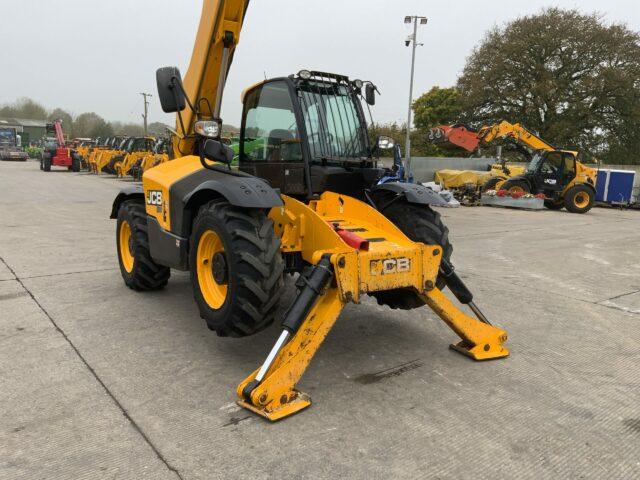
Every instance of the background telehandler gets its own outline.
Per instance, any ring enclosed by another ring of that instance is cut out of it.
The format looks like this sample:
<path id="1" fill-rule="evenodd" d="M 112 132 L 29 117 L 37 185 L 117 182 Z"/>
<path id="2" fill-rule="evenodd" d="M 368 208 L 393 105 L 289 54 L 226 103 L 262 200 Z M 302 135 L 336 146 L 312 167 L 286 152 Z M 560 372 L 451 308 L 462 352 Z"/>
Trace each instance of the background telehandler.
<path id="1" fill-rule="evenodd" d="M 392 308 L 412 309 L 427 305 L 463 339 L 454 348 L 476 360 L 506 357 L 506 331 L 490 325 L 451 265 L 448 230 L 432 207 L 445 201 L 422 185 L 394 182 L 376 184 L 386 172 L 376 164 L 360 99 L 375 103 L 375 87 L 369 82 L 353 81 L 342 75 L 303 71 L 296 75 L 263 81 L 244 92 L 238 171 L 231 168 L 234 151 L 221 143 L 220 102 L 225 81 L 247 7 L 247 1 L 205 0 L 191 63 L 183 83 L 176 68 L 164 68 L 157 71 L 158 93 L 164 112 L 177 112 L 177 132 L 173 145 L 176 158 L 144 172 L 142 186 L 129 186 L 115 198 L 111 217 L 117 219 L 116 238 L 121 273 L 127 286 L 137 290 L 154 290 L 166 286 L 171 268 L 189 271 L 196 303 L 208 326 L 222 336 L 241 337 L 261 331 L 271 323 L 281 297 L 284 273 L 298 273 L 298 295 L 283 317 L 281 334 L 262 365 L 236 388 L 240 405 L 273 421 L 310 406 L 310 398 L 295 386 L 347 302 L 359 303 L 366 293 Z M 442 291 L 445 286 L 474 313 L 475 318 L 458 309 Z M 245 144 L 264 138 L 264 147 L 246 152 Z M 377 146 L 392 146 L 390 139 L 382 139 Z"/>
<path id="2" fill-rule="evenodd" d="M 447 142 L 471 152 L 500 140 L 506 140 L 528 154 L 533 153 L 526 169 L 520 167 L 508 166 L 504 163 L 492 166 L 493 177 L 483 186 L 483 191 L 504 189 L 510 192 L 545 194 L 545 207 L 556 210 L 564 208 L 573 213 L 587 213 L 593 206 L 595 201 L 597 170 L 586 166 L 577 159 L 578 152 L 558 149 L 520 125 L 504 121 L 498 124 L 481 127 L 477 133 L 460 125 L 434 128 L 428 136 L 438 142 Z M 433 130 L 441 130 L 440 135 Z M 473 140 L 474 135 L 478 140 Z"/>

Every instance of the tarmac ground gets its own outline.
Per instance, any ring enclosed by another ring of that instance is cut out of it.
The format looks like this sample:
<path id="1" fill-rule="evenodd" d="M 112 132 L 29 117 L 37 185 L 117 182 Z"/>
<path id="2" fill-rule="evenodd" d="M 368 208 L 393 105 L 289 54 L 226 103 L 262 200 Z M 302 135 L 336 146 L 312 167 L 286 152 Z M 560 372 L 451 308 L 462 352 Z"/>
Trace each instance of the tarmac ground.
<path id="1" fill-rule="evenodd" d="M 442 210 L 454 247 L 453 261 L 491 321 L 509 331 L 510 358 L 479 364 L 447 348 L 458 337 L 428 309 L 395 312 L 368 299 L 346 308 L 298 386 L 313 398 L 312 407 L 274 425 L 236 406 L 235 386 L 262 362 L 280 331 L 277 325 L 251 338 L 221 339 L 207 329 L 196 310 L 188 274 L 174 271 L 165 291 L 139 294 L 125 287 L 118 268 L 115 247 L 115 221 L 109 219 L 112 198 L 126 182 L 111 177 L 63 171 L 41 172 L 36 162 L 0 164 L 0 479 L 183 479 L 274 478 L 539 479 L 543 478 L 620 479 L 640 478 L 640 212 L 598 208 L 584 215 L 552 211 L 532 212 L 479 207 Z"/>

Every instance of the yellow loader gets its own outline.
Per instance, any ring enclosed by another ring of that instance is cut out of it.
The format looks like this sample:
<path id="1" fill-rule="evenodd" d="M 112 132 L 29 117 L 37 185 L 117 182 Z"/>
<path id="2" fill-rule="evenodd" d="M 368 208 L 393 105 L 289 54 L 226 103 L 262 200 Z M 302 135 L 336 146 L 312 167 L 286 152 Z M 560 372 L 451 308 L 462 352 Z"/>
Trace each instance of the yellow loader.
<path id="1" fill-rule="evenodd" d="M 452 348 L 478 361 L 508 356 L 506 331 L 491 325 L 452 266 L 448 231 L 434 207 L 445 202 L 436 194 L 421 185 L 397 182 L 377 184 L 387 171 L 378 165 L 376 151 L 394 146 L 392 140 L 382 136 L 371 146 L 362 103 L 375 104 L 375 85 L 341 75 L 309 71 L 263 81 L 245 91 L 237 171 L 231 167 L 235 152 L 221 142 L 220 104 L 225 81 L 242 26 L 248 2 L 237 0 L 205 0 L 191 63 L 183 83 L 176 67 L 160 68 L 157 73 L 158 94 L 164 111 L 177 113 L 177 133 L 172 144 L 176 159 L 145 171 L 142 185 L 132 185 L 120 192 L 113 203 L 111 218 L 117 219 L 116 236 L 119 265 L 125 284 L 136 291 L 157 290 L 167 285 L 171 269 L 189 271 L 195 299 L 206 325 L 223 337 L 246 337 L 271 325 L 283 292 L 283 273 L 298 274 L 298 294 L 282 319 L 281 331 L 263 363 L 237 386 L 238 405 L 275 422 L 311 405 L 310 398 L 295 387 L 346 303 L 360 303 L 366 294 L 375 297 L 380 304 L 402 309 L 429 307 L 462 339 Z M 462 311 L 442 292 L 446 286 L 470 312 Z"/>

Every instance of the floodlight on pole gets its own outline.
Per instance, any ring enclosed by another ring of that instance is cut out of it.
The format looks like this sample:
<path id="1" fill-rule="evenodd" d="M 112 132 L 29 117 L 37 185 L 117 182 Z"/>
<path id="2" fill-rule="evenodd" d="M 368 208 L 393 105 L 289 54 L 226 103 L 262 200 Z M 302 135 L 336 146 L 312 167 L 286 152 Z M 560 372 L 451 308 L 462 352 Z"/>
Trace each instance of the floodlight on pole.
<path id="1" fill-rule="evenodd" d="M 409 24 L 413 23 L 413 34 L 409 36 L 405 42 L 407 47 L 412 45 L 412 54 L 410 80 L 408 113 L 406 129 L 405 154 L 405 171 L 407 172 L 408 178 L 412 178 L 411 161 L 411 154 L 410 150 L 411 146 L 411 139 L 410 139 L 412 119 L 413 87 L 414 80 L 416 47 L 424 45 L 418 42 L 417 36 L 418 21 L 420 25 L 426 25 L 428 21 L 428 18 L 423 16 L 405 16 L 404 23 Z"/>

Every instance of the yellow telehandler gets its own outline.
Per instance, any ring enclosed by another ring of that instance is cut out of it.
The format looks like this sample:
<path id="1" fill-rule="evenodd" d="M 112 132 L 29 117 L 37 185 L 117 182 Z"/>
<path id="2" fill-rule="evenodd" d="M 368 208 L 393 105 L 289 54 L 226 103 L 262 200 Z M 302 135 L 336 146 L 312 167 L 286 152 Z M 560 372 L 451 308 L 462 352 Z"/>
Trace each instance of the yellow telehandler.
<path id="1" fill-rule="evenodd" d="M 508 140 L 528 153 L 533 152 L 531 160 L 526 168 L 508 165 L 504 162 L 490 166 L 492 176 L 483 186 L 481 191 L 494 190 L 504 190 L 521 193 L 544 194 L 546 207 L 555 210 L 564 208 L 573 213 L 586 213 L 592 208 L 595 202 L 597 170 L 586 166 L 578 160 L 578 152 L 558 149 L 521 125 L 503 121 L 492 125 L 483 126 L 476 132 L 459 125 L 437 127 L 430 132 L 429 139 L 435 143 L 447 143 L 471 152 L 500 140 Z"/>
<path id="2" fill-rule="evenodd" d="M 114 173 L 121 178 L 131 174 L 131 169 L 146 156 L 152 153 L 156 139 L 153 137 L 135 137 L 128 142 L 122 154 L 114 156 L 110 161 L 109 165 L 104 170 L 109 173 Z"/>
<path id="3" fill-rule="evenodd" d="M 176 158 L 144 172 L 142 186 L 132 185 L 117 194 L 110 217 L 116 219 L 116 237 L 119 265 L 125 284 L 135 290 L 157 290 L 168 284 L 170 269 L 189 270 L 195 300 L 208 326 L 220 336 L 239 337 L 255 334 L 271 324 L 281 297 L 284 273 L 298 273 L 298 294 L 284 316 L 281 333 L 262 364 L 236 387 L 239 405 L 274 422 L 310 405 L 310 398 L 295 387 L 346 303 L 359 303 L 366 294 L 393 308 L 409 309 L 429 306 L 462 340 L 452 348 L 478 361 L 508 356 L 506 331 L 491 325 L 452 266 L 448 231 L 434 207 L 445 201 L 422 185 L 397 182 L 377 183 L 387 172 L 377 164 L 376 150 L 393 147 L 393 140 L 383 137 L 370 146 L 362 103 L 375 104 L 375 85 L 345 76 L 304 70 L 294 75 L 264 80 L 245 91 L 237 170 L 230 167 L 235 152 L 221 142 L 220 105 L 223 89 L 248 5 L 246 0 L 205 0 L 190 67 L 183 82 L 176 67 L 160 68 L 157 73 L 158 94 L 164 111 L 177 113 L 177 133 L 172 144 Z M 445 286 L 474 316 L 465 313 L 442 292 Z"/>

